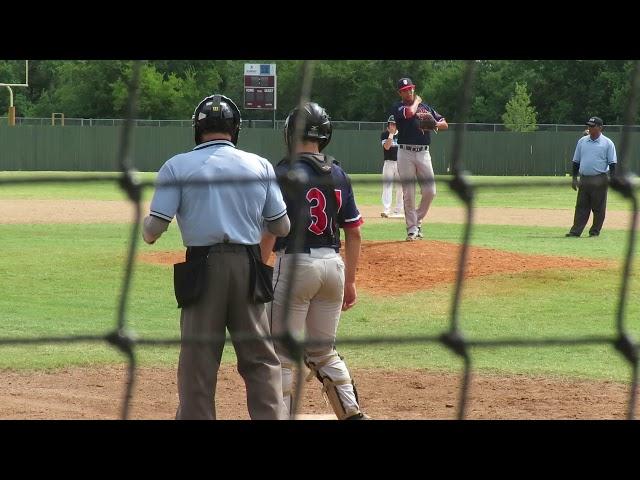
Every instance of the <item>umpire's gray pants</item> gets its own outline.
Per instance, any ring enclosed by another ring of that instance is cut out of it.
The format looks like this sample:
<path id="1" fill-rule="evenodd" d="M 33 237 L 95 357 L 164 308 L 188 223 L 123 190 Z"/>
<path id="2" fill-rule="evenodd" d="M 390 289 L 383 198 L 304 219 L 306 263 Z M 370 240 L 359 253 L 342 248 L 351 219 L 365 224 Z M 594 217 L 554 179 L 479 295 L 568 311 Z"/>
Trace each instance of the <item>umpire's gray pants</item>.
<path id="1" fill-rule="evenodd" d="M 196 304 L 183 309 L 181 315 L 181 338 L 201 336 L 225 338 L 225 326 L 229 331 L 236 352 L 238 371 L 243 378 L 246 386 L 247 406 L 251 419 L 283 419 L 280 363 L 271 341 L 261 340 L 238 341 L 237 335 L 270 335 L 270 327 L 264 304 L 249 304 L 249 287 L 250 267 L 248 254 L 243 246 L 233 245 L 218 245 L 213 247 L 208 259 L 208 285 L 204 295 Z M 179 404 L 175 419 L 216 419 L 214 402 L 217 378 L 224 346 L 224 340 L 201 345 L 185 343 L 181 346 L 178 369 L 178 382 Z"/>
<path id="2" fill-rule="evenodd" d="M 428 149 L 420 152 L 415 152 L 399 148 L 397 157 L 398 165 L 398 170 L 401 181 L 410 180 L 403 184 L 403 195 L 405 219 L 408 233 L 415 233 L 419 224 L 426 215 L 436 194 L 436 189 L 434 173 L 432 165 L 430 153 Z M 421 200 L 417 210 L 415 204 L 415 181 L 410 181 L 417 179 L 421 192 Z"/>

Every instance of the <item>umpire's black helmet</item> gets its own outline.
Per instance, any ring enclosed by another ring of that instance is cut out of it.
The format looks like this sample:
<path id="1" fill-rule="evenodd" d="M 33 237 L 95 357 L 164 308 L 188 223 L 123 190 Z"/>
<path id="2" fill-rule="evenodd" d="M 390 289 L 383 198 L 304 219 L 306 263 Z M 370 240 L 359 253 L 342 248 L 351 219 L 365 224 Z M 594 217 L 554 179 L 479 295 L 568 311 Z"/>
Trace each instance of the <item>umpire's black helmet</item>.
<path id="1" fill-rule="evenodd" d="M 297 107 L 290 112 L 285 121 L 284 128 L 284 132 L 285 142 L 289 149 L 293 147 L 295 131 L 298 115 L 302 112 L 304 122 L 301 126 L 302 130 L 300 134 L 305 139 L 317 140 L 319 144 L 319 151 L 321 151 L 330 143 L 332 132 L 332 125 L 329 116 L 323 107 L 314 102 L 307 102 L 301 110 Z"/>
<path id="2" fill-rule="evenodd" d="M 196 145 L 202 143 L 201 137 L 203 133 L 211 131 L 229 133 L 232 137 L 232 141 L 236 146 L 238 139 L 239 131 L 241 127 L 241 117 L 240 110 L 232 100 L 225 96 L 217 94 L 214 94 L 203 99 L 196 108 L 192 117 L 192 123 Z"/>

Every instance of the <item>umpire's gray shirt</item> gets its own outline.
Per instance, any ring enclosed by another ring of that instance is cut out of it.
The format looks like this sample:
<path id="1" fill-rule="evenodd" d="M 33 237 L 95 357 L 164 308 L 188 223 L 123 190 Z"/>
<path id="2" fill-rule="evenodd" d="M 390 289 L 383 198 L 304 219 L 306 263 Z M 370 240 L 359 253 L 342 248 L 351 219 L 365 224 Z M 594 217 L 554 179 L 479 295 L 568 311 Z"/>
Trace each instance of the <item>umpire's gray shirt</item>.
<path id="1" fill-rule="evenodd" d="M 268 160 L 257 155 L 237 149 L 232 143 L 226 140 L 214 140 L 197 145 L 193 151 L 177 155 L 168 160 L 159 170 L 156 181 L 156 188 L 150 207 L 150 215 L 170 222 L 176 215 L 184 246 L 203 246 L 226 242 L 249 245 L 260 243 L 263 220 L 274 221 L 286 215 L 286 207 L 271 164 Z M 239 178 L 254 180 L 246 183 L 162 186 L 161 183 L 220 179 Z"/>

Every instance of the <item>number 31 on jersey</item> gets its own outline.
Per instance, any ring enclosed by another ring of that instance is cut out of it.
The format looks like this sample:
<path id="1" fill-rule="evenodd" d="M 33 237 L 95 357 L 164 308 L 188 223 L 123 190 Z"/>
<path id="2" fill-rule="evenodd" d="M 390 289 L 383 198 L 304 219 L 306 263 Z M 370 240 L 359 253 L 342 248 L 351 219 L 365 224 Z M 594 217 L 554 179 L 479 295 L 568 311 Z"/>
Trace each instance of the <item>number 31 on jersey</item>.
<path id="1" fill-rule="evenodd" d="M 308 230 L 317 235 L 323 235 L 327 228 L 330 228 L 331 233 L 333 233 L 333 227 L 328 220 L 326 209 L 327 204 L 326 197 L 320 189 L 315 187 L 307 190 L 306 198 L 311 204 L 310 210 L 311 222 L 308 228 Z M 339 212 L 342 205 L 342 191 L 339 189 L 335 189 L 335 193 L 338 212 Z"/>

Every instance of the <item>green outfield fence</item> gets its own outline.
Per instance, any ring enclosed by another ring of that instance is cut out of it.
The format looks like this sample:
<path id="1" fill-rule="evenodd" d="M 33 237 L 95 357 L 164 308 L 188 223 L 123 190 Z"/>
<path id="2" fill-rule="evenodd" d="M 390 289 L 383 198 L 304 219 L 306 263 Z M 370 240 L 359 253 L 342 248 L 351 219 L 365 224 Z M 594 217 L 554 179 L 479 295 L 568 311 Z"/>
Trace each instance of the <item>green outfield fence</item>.
<path id="1" fill-rule="evenodd" d="M 465 142 L 462 149 L 462 159 L 468 171 L 476 175 L 544 176 L 549 175 L 562 176 L 571 171 L 571 161 L 577 140 L 582 134 L 584 126 L 545 126 L 539 131 L 524 133 L 509 132 L 492 124 L 453 125 L 450 130 L 434 135 L 432 146 L 432 160 L 436 174 L 451 172 L 454 131 L 458 128 L 465 128 Z M 117 162 L 121 125 L 89 125 L 86 119 L 82 125 L 38 125 L 22 124 L 10 127 L 0 125 L 0 170 L 17 171 L 113 171 Z M 380 139 L 383 124 L 351 122 L 342 122 L 341 127 L 335 129 L 331 143 L 325 152 L 336 157 L 348 173 L 380 173 L 382 166 L 382 150 Z M 166 160 L 193 147 L 193 131 L 188 124 L 142 124 L 138 122 L 132 129 L 132 154 L 140 171 L 157 171 Z M 284 144 L 281 128 L 260 128 L 251 121 L 246 123 L 240 135 L 239 147 L 265 157 L 275 164 L 284 156 Z M 640 171 L 640 149 L 632 148 L 640 142 L 640 131 L 631 131 L 628 164 L 631 171 Z M 621 135 L 620 126 L 605 128 L 605 133 L 618 145 Z M 482 125 L 489 131 L 480 131 Z"/>

